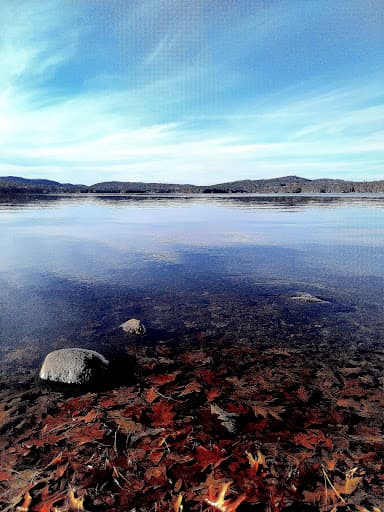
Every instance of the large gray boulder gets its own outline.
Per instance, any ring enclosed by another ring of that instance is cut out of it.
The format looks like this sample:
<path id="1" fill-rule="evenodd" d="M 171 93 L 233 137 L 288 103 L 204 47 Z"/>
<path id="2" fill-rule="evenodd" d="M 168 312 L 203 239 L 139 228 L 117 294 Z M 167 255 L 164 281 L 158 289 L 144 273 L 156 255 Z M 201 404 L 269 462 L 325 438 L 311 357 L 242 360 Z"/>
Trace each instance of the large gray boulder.
<path id="1" fill-rule="evenodd" d="M 67 384 L 75 384 L 79 385 L 92 383 L 96 383 L 100 380 L 102 380 L 108 369 L 109 361 L 96 351 L 78 348 L 67 348 L 53 351 L 47 355 L 42 365 L 39 376 L 41 380 Z"/>
<path id="2" fill-rule="evenodd" d="M 145 334 L 146 333 L 146 329 L 144 325 L 137 319 L 130 319 L 120 325 L 123 331 L 127 333 L 132 335 L 141 336 Z"/>

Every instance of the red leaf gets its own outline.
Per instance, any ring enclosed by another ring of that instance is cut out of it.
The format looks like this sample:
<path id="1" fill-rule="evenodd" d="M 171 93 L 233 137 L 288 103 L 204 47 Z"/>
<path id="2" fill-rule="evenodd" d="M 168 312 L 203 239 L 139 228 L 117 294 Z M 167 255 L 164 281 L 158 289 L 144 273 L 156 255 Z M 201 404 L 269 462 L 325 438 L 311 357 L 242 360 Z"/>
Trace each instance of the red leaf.
<path id="1" fill-rule="evenodd" d="M 216 377 L 215 373 L 211 370 L 208 370 L 202 369 L 195 373 L 207 384 L 210 385 L 212 385 Z"/>
<path id="2" fill-rule="evenodd" d="M 221 391 L 216 388 L 211 388 L 213 389 L 206 390 L 206 394 L 207 398 L 208 401 L 212 401 L 216 398 L 221 395 Z"/>
<path id="3" fill-rule="evenodd" d="M 79 415 L 79 413 L 85 410 L 89 411 L 93 407 L 94 396 L 90 394 L 82 396 L 68 400 L 63 404 L 63 408 L 67 413 L 75 415 Z"/>
<path id="4" fill-rule="evenodd" d="M 96 440 L 100 440 L 105 436 L 105 431 L 100 424 L 96 423 L 97 424 L 84 425 L 80 425 L 68 432 L 68 439 L 73 442 L 80 446 L 87 443 L 90 443 Z"/>
<path id="5" fill-rule="evenodd" d="M 152 408 L 153 413 L 150 416 L 152 421 L 152 425 L 156 427 L 161 426 L 169 426 L 172 422 L 176 414 L 173 410 L 172 406 L 165 402 L 160 402 L 153 405 Z"/>
<path id="6" fill-rule="evenodd" d="M 313 430 L 306 432 L 298 433 L 293 436 L 292 440 L 295 444 L 300 445 L 308 449 L 314 449 L 319 443 L 323 443 L 327 448 L 331 449 L 333 444 L 331 440 L 324 435 L 320 430 Z"/>
<path id="7" fill-rule="evenodd" d="M 53 505 L 65 499 L 66 495 L 66 493 L 62 491 L 53 494 L 48 497 L 43 499 L 43 501 L 35 505 L 31 510 L 31 511 L 36 512 L 50 512 Z"/>
<path id="8" fill-rule="evenodd" d="M 309 398 L 309 392 L 302 386 L 300 386 L 297 391 L 297 395 L 298 399 L 304 402 L 308 402 Z"/>
<path id="9" fill-rule="evenodd" d="M 218 467 L 225 459 L 227 457 L 223 457 L 223 453 L 221 449 L 217 445 L 213 445 L 212 450 L 208 450 L 202 446 L 196 446 L 196 453 L 195 457 L 197 461 L 202 468 L 203 472 L 209 465 L 213 465 L 214 468 Z"/>
<path id="10" fill-rule="evenodd" d="M 154 375 L 150 377 L 150 381 L 154 384 L 161 386 L 162 385 L 175 381 L 176 377 L 182 372 L 179 371 L 173 372 L 175 373 L 164 375 Z"/>
<path id="11" fill-rule="evenodd" d="M 55 471 L 55 478 L 57 479 L 61 478 L 64 474 L 68 467 L 68 463 L 58 466 L 58 467 Z"/>
<path id="12" fill-rule="evenodd" d="M 5 471 L 0 471 L 0 482 L 3 481 L 7 481 L 11 478 L 11 474 L 9 472 Z"/>
<path id="13" fill-rule="evenodd" d="M 148 404 L 152 404 L 159 396 L 155 388 L 154 387 L 150 387 L 146 392 L 145 391 L 144 398 Z"/>
<path id="14" fill-rule="evenodd" d="M 46 469 L 51 466 L 55 465 L 62 461 L 64 457 L 62 452 L 61 452 L 56 456 L 51 460 L 51 461 L 46 467 Z"/>
<path id="15" fill-rule="evenodd" d="M 245 425 L 244 430 L 245 433 L 263 432 L 267 429 L 268 425 L 268 421 L 264 418 L 263 417 L 260 421 L 256 422 L 251 422 Z"/>

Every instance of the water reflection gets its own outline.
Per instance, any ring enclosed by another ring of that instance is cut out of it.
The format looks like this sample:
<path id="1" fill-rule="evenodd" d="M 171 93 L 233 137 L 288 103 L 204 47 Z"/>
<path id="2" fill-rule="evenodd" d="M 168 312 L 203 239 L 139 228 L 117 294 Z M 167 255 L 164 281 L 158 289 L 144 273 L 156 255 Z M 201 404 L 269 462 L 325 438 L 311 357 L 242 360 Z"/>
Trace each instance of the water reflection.
<path id="1" fill-rule="evenodd" d="M 0 344 L 6 365 L 14 361 L 16 347 L 30 347 L 30 364 L 35 364 L 32 354 L 38 359 L 47 348 L 75 345 L 88 346 L 120 342 L 113 329 L 130 316 L 140 316 L 154 333 L 185 335 L 202 330 L 218 335 L 222 332 L 251 339 L 310 340 L 341 342 L 348 340 L 364 343 L 382 339 L 384 305 L 384 197 L 340 196 L 146 196 L 89 196 L 79 197 L 59 196 L 24 198 L 22 202 L 8 199 L 0 202 L 1 249 L 0 258 Z M 298 291 L 329 297 L 328 305 L 299 305 L 289 298 Z"/>
<path id="2" fill-rule="evenodd" d="M 302 194 L 298 195 L 288 194 L 243 194 L 217 194 L 213 195 L 201 194 L 110 194 L 56 195 L 24 195 L 8 197 L 0 197 L 0 210 L 11 206 L 15 208 L 25 206 L 37 205 L 41 208 L 50 207 L 53 203 L 72 204 L 85 201 L 106 204 L 117 207 L 155 207 L 159 205 L 184 205 L 208 202 L 211 205 L 227 207 L 245 207 L 254 209 L 266 207 L 296 209 L 314 206 L 329 207 L 338 207 L 357 206 L 370 208 L 375 207 L 384 208 L 384 194 L 355 194 L 351 195 L 341 194 Z"/>

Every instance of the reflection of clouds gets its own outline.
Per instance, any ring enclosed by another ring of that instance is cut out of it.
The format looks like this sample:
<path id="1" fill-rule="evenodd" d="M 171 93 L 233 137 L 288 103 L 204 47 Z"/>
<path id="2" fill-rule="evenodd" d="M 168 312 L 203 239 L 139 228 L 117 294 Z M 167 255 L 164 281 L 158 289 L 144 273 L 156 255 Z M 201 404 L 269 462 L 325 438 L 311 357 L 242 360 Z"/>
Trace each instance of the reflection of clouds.
<path id="1" fill-rule="evenodd" d="M 25 217 L 25 208 L 29 213 L 29 217 L 37 219 L 41 218 L 44 211 L 54 208 L 57 214 L 65 218 L 72 209 L 82 210 L 86 209 L 97 215 L 101 207 L 105 207 L 110 217 L 113 217 L 115 222 L 124 222 L 120 216 L 122 210 L 134 210 L 140 212 L 147 210 L 164 210 L 164 208 L 172 208 L 188 209 L 200 206 L 218 207 L 243 210 L 268 210 L 292 212 L 318 207 L 323 210 L 328 209 L 355 207 L 366 209 L 384 209 L 384 194 L 298 194 L 252 194 L 244 193 L 222 194 L 96 194 L 72 195 L 68 194 L 39 197 L 26 197 L 12 198 L 12 201 L 0 199 L 0 224 L 3 219 L 14 220 Z"/>
<path id="2" fill-rule="evenodd" d="M 171 244 L 205 248 L 238 245 L 243 245 L 261 244 L 266 241 L 262 234 L 257 233 L 235 232 L 229 232 L 223 231 L 213 233 L 209 232 L 205 233 L 193 232 L 183 232 L 185 233 L 176 232 L 155 235 L 154 239 L 160 243 L 167 244 Z"/>
<path id="3" fill-rule="evenodd" d="M 376 254 L 384 244 L 384 203 L 382 198 L 364 200 L 360 198 L 300 197 L 199 197 L 187 199 L 173 198 L 118 199 L 116 208 L 114 200 L 91 197 L 61 200 L 41 209 L 38 202 L 27 208 L 2 207 L 0 218 L 2 222 L 2 249 L 0 253 L 0 270 L 17 282 L 17 270 L 26 276 L 30 273 L 42 274 L 49 273 L 81 282 L 109 281 L 120 272 L 132 272 L 132 280 L 144 272 L 154 263 L 166 263 L 172 265 L 182 265 L 186 254 L 204 252 L 210 249 L 250 248 L 255 247 L 259 252 L 268 247 L 300 250 L 301 258 L 319 264 L 317 253 L 328 245 L 332 253 L 344 246 L 347 264 L 356 248 L 360 248 L 367 268 L 371 260 L 377 269 Z"/>
<path id="4" fill-rule="evenodd" d="M 236 193 L 232 194 L 157 194 L 136 194 L 94 195 L 86 199 L 116 208 L 160 208 L 165 206 L 187 208 L 207 204 L 218 207 L 253 210 L 262 209 L 270 209 L 286 211 L 296 211 L 317 206 L 323 209 L 328 208 L 333 209 L 338 207 L 343 208 L 351 206 L 357 206 L 363 208 L 384 208 L 384 194 L 355 194 L 351 195 L 341 194 L 302 194 L 298 195 L 288 194 L 259 194 Z"/>

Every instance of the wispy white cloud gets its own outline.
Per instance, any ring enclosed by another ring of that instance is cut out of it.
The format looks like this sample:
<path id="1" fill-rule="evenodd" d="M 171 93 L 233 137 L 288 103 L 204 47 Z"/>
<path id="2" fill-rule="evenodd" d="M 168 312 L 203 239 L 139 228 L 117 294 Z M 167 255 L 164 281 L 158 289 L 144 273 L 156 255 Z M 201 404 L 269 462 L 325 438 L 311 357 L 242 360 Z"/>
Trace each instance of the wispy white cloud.
<path id="1" fill-rule="evenodd" d="M 74 51 L 78 37 L 78 31 L 75 24 L 69 22 L 71 17 L 75 17 L 76 8 L 69 17 L 69 12 L 62 1 L 54 0 L 48 4 L 41 2 L 32 4 L 23 0 L 19 2 L 10 2 L 6 0 L 0 6 L 1 31 L 0 36 L 0 84 L 1 88 L 17 85 L 24 87 L 32 86 L 35 81 L 46 79 L 47 75 L 59 65 L 68 60 Z"/>
<path id="2" fill-rule="evenodd" d="M 379 119 L 382 108 L 368 107 L 341 117 L 337 120 L 308 125 L 306 133 L 303 127 L 290 138 L 283 130 L 274 130 L 274 142 L 264 142 L 263 130 L 270 131 L 271 119 L 280 120 L 272 109 L 264 119 L 260 116 L 245 122 L 242 128 L 229 115 L 225 129 L 213 134 L 203 128 L 191 133 L 188 129 L 188 122 L 160 123 L 137 127 L 138 122 L 134 115 L 128 122 L 116 107 L 130 97 L 119 93 L 105 98 L 99 95 L 80 97 L 35 110 L 28 104 L 12 106 L 12 96 L 6 95 L 2 102 L 9 106 L 5 115 L 7 122 L 0 125 L 2 136 L 0 146 L 3 159 L 13 165 L 12 173 L 50 176 L 56 168 L 56 176 L 64 175 L 66 179 L 89 182 L 111 179 L 151 179 L 203 183 L 218 181 L 240 177 L 275 176 L 284 171 L 291 173 L 302 173 L 308 176 L 337 175 L 352 177 L 362 163 L 356 161 L 356 157 L 368 155 L 372 169 L 372 178 L 380 168 L 376 161 L 383 157 L 384 139 L 383 131 L 371 131 L 368 120 Z M 349 131 L 357 127 L 360 131 L 365 118 L 367 126 L 366 133 L 357 140 Z M 285 123 L 302 124 L 293 117 L 285 118 Z M 253 140 L 262 142 L 249 142 L 251 130 Z"/>
<path id="3" fill-rule="evenodd" d="M 105 69 L 94 62 L 88 37 L 93 20 L 89 16 L 86 23 L 80 22 L 86 2 L 11 2 L 6 0 L 0 4 L 0 17 L 4 26 L 0 34 L 0 174 L 15 174 L 34 177 L 51 177 L 58 180 L 90 183 L 112 179 L 209 183 L 233 179 L 265 177 L 296 173 L 310 177 L 333 176 L 358 179 L 382 177 L 384 157 L 383 99 L 379 72 L 346 81 L 341 79 L 303 80 L 261 94 L 246 81 L 248 54 L 253 44 L 257 50 L 268 47 L 277 26 L 284 26 L 284 33 L 288 34 L 295 20 L 291 9 L 282 18 L 270 17 L 269 10 L 263 10 L 259 21 L 233 12 L 234 25 L 221 13 L 219 17 L 220 34 L 215 34 L 210 50 L 206 34 L 208 27 L 203 2 L 190 3 L 189 19 L 176 1 L 162 0 L 134 3 L 131 11 L 121 11 L 121 23 L 112 22 L 117 37 L 126 42 L 127 76 L 120 70 Z M 138 51 L 132 42 L 141 40 L 153 27 L 158 28 Z M 78 76 L 80 64 L 88 70 L 82 83 Z M 267 70 L 264 66 L 251 75 L 256 81 Z M 125 55 L 113 54 L 114 60 L 124 62 Z M 235 62 L 243 56 L 246 62 L 241 69 Z M 88 60 L 80 59 L 86 47 Z M 105 50 L 98 47 L 98 55 L 104 55 Z M 235 33 L 244 35 L 243 39 L 234 37 Z M 113 2 L 122 9 L 123 3 Z"/>

